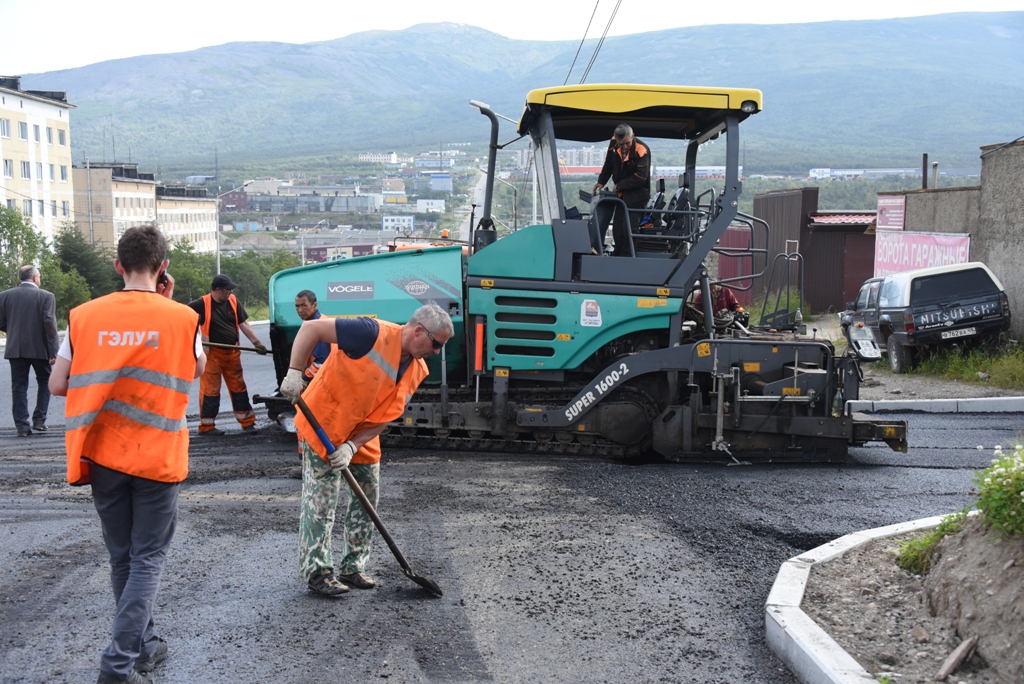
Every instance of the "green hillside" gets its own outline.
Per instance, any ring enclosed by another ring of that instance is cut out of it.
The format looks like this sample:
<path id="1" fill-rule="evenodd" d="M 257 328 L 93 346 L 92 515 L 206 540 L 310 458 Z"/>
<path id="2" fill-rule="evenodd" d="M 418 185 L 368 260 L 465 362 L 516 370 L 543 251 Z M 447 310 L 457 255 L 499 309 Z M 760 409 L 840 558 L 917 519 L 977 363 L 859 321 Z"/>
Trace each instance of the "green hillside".
<path id="1" fill-rule="evenodd" d="M 488 122 L 467 104 L 470 99 L 484 100 L 506 115 L 517 117 L 527 89 L 562 83 L 577 48 L 576 40 L 549 42 L 512 40 L 465 24 L 430 24 L 395 32 L 375 31 L 317 44 L 234 43 L 183 53 L 121 59 L 69 70 L 24 76 L 23 88 L 68 91 L 72 112 L 74 158 L 111 159 L 114 144 L 118 159 L 132 158 L 150 168 L 191 167 L 196 172 L 211 172 L 215 148 L 222 163 L 236 168 L 277 158 L 330 158 L 363 150 L 422 149 L 449 141 L 486 141 Z M 724 25 L 665 30 L 607 39 L 587 82 L 637 82 L 752 87 L 763 90 L 765 110 L 745 125 L 744 160 L 747 173 L 802 172 L 813 166 L 917 166 L 924 151 L 947 167 L 979 167 L 978 146 L 1021 136 L 1020 113 L 1024 108 L 1024 12 L 953 14 L 907 19 L 766 26 Z M 584 65 L 594 45 L 590 43 L 580 55 Z M 515 137 L 509 124 L 502 139 Z M 577 64 L 574 81 L 583 73 Z"/>

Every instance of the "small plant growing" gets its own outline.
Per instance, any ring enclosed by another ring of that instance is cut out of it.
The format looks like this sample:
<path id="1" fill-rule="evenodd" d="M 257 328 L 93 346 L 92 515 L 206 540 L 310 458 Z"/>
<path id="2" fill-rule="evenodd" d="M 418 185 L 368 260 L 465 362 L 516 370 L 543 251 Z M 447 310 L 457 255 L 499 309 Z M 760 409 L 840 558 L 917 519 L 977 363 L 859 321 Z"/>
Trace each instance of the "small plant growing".
<path id="1" fill-rule="evenodd" d="M 897 557 L 897 565 L 906 571 L 917 574 L 926 574 L 930 569 L 936 546 L 946 535 L 957 533 L 962 529 L 970 507 L 946 516 L 936 528 L 921 536 L 910 540 L 902 540 L 898 543 L 900 548 Z"/>
<path id="2" fill-rule="evenodd" d="M 1016 444 L 1012 451 L 1004 453 L 1000 447 L 996 447 L 992 465 L 975 476 L 978 498 L 977 507 L 982 511 L 986 524 L 1004 534 L 1015 535 L 1024 535 L 1024 445 Z"/>

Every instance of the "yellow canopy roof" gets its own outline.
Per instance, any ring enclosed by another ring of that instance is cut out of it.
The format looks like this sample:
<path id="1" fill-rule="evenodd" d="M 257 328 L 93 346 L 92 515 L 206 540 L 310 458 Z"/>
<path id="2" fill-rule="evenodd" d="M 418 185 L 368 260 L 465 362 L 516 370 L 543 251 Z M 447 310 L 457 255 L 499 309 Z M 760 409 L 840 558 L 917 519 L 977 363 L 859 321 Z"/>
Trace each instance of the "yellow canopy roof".
<path id="1" fill-rule="evenodd" d="M 545 109 L 551 112 L 556 139 L 594 142 L 609 139 L 615 126 L 621 122 L 631 125 L 636 136 L 675 139 L 692 139 L 722 124 L 727 113 L 739 114 L 741 120 L 762 109 L 762 93 L 754 89 L 634 84 L 584 84 L 535 89 L 528 93 L 524 110 L 518 125 L 519 134 L 526 134 Z"/>

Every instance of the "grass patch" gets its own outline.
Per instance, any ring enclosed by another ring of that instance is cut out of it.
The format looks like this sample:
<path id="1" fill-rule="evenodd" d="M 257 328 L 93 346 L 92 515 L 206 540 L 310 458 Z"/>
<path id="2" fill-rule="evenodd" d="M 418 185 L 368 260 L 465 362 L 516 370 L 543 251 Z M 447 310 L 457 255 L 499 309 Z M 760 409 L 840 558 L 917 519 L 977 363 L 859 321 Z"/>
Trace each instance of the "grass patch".
<path id="1" fill-rule="evenodd" d="M 265 320 L 269 320 L 269 304 L 260 303 L 246 306 L 246 311 L 248 314 L 250 320 L 254 321 Z"/>
<path id="2" fill-rule="evenodd" d="M 1018 390 L 1024 389 L 1024 350 L 1019 346 L 1001 348 L 993 352 L 981 348 L 967 349 L 960 348 L 943 349 L 921 359 L 912 372 L 940 377 L 947 380 L 978 383 L 983 381 L 979 380 L 978 372 L 984 373 L 992 377 L 985 382 L 1002 388 Z"/>
<path id="3" fill-rule="evenodd" d="M 897 565 L 903 569 L 916 574 L 925 574 L 929 571 L 936 546 L 948 534 L 958 533 L 963 527 L 970 508 L 966 508 L 958 512 L 945 517 L 936 528 L 917 538 L 899 542 L 900 549 L 897 558 Z"/>
<path id="4" fill-rule="evenodd" d="M 762 325 L 762 309 L 766 316 L 778 310 L 784 312 L 787 308 L 787 300 L 793 311 L 800 307 L 802 316 L 805 322 L 810 320 L 812 313 L 806 298 L 801 302 L 800 293 L 797 288 L 790 288 L 788 292 L 784 291 L 780 293 L 776 291 L 759 295 L 745 309 L 751 314 L 751 325 Z"/>

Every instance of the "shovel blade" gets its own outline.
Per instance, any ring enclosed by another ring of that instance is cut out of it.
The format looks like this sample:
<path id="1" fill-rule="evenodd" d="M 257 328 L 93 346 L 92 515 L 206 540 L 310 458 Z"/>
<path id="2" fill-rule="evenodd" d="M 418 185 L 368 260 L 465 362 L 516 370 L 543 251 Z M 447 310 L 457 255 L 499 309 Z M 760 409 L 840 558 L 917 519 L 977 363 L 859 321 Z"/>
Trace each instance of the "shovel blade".
<path id="1" fill-rule="evenodd" d="M 415 575 L 411 570 L 406 570 L 407 577 L 425 589 L 433 595 L 439 597 L 443 596 L 443 592 L 439 586 L 435 582 L 428 578 Z"/>

